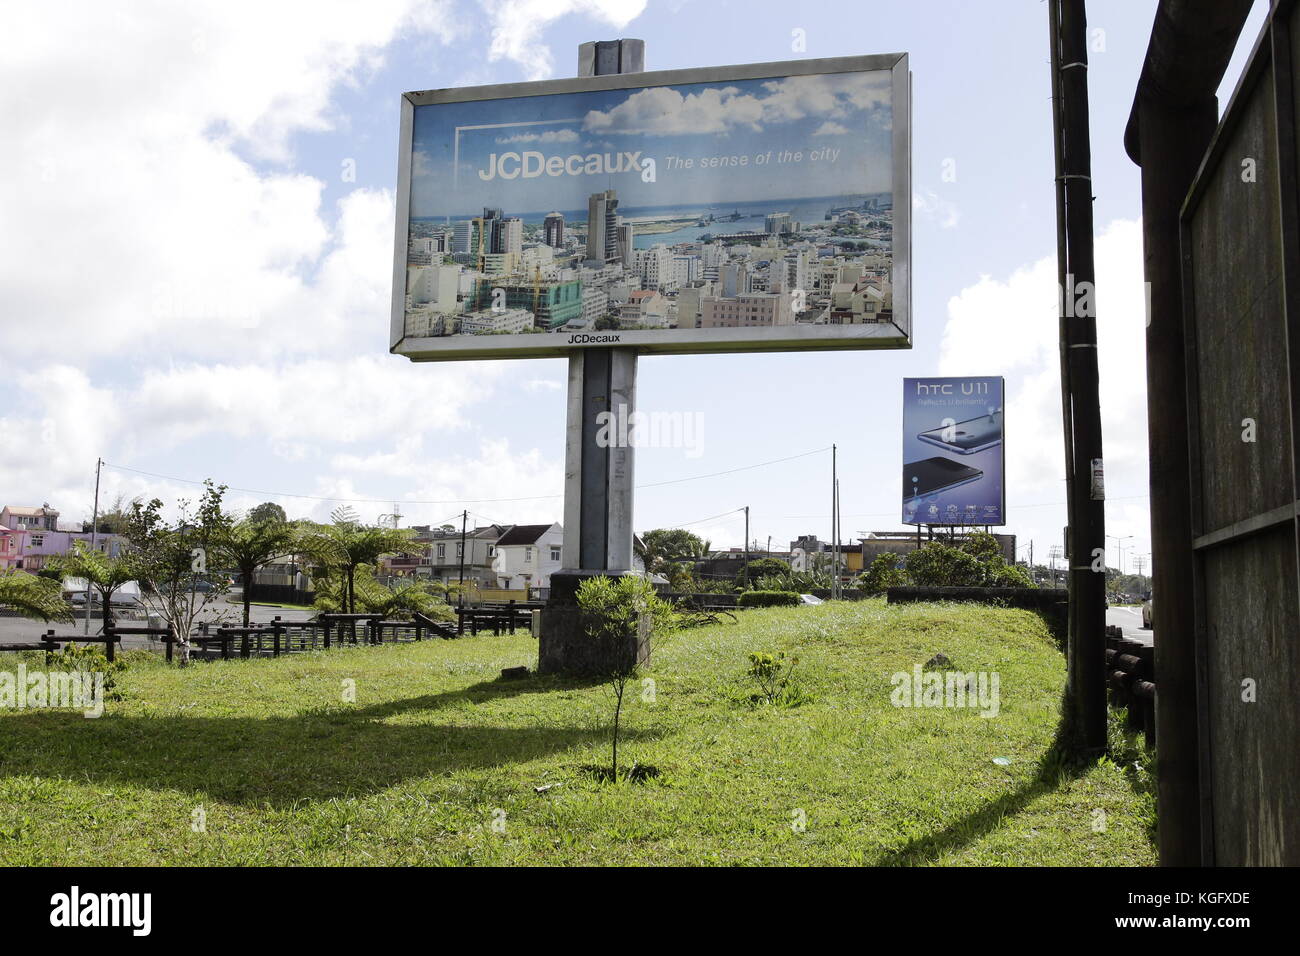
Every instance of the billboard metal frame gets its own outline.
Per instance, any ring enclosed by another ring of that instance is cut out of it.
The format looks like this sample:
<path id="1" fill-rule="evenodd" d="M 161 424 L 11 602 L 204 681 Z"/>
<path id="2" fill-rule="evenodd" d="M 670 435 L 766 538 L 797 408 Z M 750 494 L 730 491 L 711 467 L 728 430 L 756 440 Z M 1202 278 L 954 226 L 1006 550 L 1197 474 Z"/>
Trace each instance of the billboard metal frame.
<path id="1" fill-rule="evenodd" d="M 911 348 L 911 80 L 907 53 L 770 62 L 729 66 L 621 74 L 411 92 L 402 95 L 389 352 L 418 361 L 560 357 L 585 348 L 626 347 L 647 354 L 692 354 L 733 352 Z M 894 322 L 887 324 L 721 329 L 603 331 L 599 333 L 551 333 L 536 335 L 413 337 L 405 336 L 405 301 L 414 110 L 417 106 L 613 90 L 824 74 L 890 71 L 891 75 L 893 238 L 891 243 Z"/>

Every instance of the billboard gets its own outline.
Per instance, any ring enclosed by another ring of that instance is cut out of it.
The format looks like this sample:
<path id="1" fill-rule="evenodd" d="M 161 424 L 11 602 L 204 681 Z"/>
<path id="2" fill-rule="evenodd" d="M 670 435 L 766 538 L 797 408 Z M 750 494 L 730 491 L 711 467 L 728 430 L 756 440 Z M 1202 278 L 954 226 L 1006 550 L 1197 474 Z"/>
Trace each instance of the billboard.
<path id="1" fill-rule="evenodd" d="M 922 525 L 1000 526 L 1005 524 L 1004 385 L 1002 377 L 904 378 L 902 507 L 903 523 Z"/>
<path id="2" fill-rule="evenodd" d="M 410 93 L 403 96 L 390 350 L 418 361 L 553 356 L 588 346 L 622 346 L 648 353 L 910 347 L 910 154 L 907 56 L 893 54 L 595 77 Z"/>

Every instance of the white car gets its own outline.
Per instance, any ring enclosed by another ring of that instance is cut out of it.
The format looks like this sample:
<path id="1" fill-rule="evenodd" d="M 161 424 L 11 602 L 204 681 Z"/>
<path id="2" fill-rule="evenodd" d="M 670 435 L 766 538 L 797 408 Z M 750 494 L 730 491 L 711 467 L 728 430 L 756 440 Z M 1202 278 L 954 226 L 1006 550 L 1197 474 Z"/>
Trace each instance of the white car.
<path id="1" fill-rule="evenodd" d="M 824 601 L 814 595 L 808 594 L 801 594 L 800 596 L 801 600 L 804 605 L 819 605 L 824 603 Z"/>

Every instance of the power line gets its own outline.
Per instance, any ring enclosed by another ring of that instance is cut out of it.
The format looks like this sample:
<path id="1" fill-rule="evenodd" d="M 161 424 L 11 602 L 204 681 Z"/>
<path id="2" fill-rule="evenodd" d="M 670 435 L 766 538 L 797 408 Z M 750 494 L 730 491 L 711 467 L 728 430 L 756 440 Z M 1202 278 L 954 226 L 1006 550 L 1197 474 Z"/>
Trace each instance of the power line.
<path id="1" fill-rule="evenodd" d="M 695 521 L 672 525 L 662 526 L 666 528 L 680 529 L 712 521 L 716 519 L 743 512 L 745 508 L 739 508 L 726 512 L 705 518 L 695 520 Z"/>
<path id="2" fill-rule="evenodd" d="M 638 490 L 723 476 L 798 459 L 821 453 L 830 450 L 828 446 L 821 449 L 716 472 L 639 485 Z M 393 502 L 391 497 L 382 499 L 337 497 L 302 494 L 227 486 L 228 490 L 248 494 L 329 502 L 368 504 Z M 410 499 L 401 502 L 410 505 L 451 505 L 475 503 L 506 503 L 555 499 L 562 498 L 563 494 L 533 496 L 471 499 L 440 499 L 432 500 Z M 145 471 L 104 461 L 104 465 L 115 470 L 129 472 L 167 481 L 200 486 L 205 482 Z"/>

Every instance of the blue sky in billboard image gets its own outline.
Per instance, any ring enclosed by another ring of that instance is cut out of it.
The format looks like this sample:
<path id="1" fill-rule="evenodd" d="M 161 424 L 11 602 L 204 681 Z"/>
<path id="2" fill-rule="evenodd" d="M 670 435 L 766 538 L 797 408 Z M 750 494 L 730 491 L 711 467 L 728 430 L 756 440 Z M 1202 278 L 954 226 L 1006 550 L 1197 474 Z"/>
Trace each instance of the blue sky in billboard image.
<path id="1" fill-rule="evenodd" d="M 615 187 L 626 206 L 806 198 L 886 192 L 891 189 L 891 134 L 890 73 L 874 71 L 553 95 L 417 106 L 413 126 L 412 216 L 475 216 L 481 206 L 500 206 L 516 214 L 545 214 L 549 209 L 584 210 L 589 193 Z M 556 177 L 539 169 L 539 157 L 565 159 L 565 171 Z M 773 154 L 764 162 L 757 158 L 784 150 L 802 154 L 796 170 Z M 655 181 L 643 181 L 641 162 L 655 159 Z M 702 161 L 715 157 L 726 165 L 708 166 Z"/>

